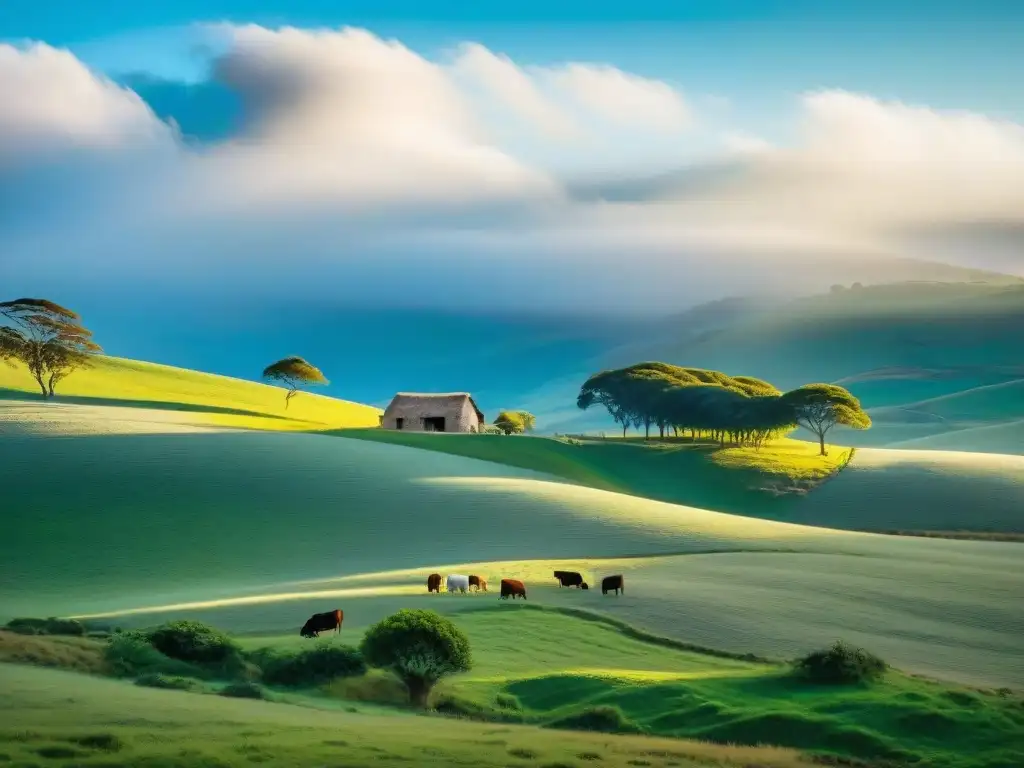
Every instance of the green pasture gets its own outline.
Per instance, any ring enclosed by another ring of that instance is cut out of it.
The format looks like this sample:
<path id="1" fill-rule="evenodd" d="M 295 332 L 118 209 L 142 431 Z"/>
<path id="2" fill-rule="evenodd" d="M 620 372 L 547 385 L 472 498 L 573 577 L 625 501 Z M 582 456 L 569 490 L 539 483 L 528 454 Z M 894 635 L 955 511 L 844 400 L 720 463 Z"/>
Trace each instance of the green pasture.
<path id="1" fill-rule="evenodd" d="M 166 766 L 206 766 L 224 768 L 262 764 L 291 768 L 327 765 L 349 768 L 376 766 L 455 766 L 559 768 L 597 764 L 619 768 L 646 766 L 685 768 L 756 765 L 768 768 L 804 768 L 813 764 L 789 749 L 731 747 L 657 738 L 572 733 L 518 725 L 467 722 L 437 717 L 397 715 L 361 705 L 340 711 L 137 687 L 127 683 L 54 670 L 0 664 L 0 754 L 5 765 L 21 768 L 32 766 L 104 766 L 108 768 L 162 768 Z"/>
<path id="2" fill-rule="evenodd" d="M 469 638 L 473 656 L 472 670 L 441 682 L 431 700 L 447 713 L 498 723 L 510 733 L 524 733 L 521 723 L 546 726 L 528 733 L 531 765 L 565 757 L 550 750 L 552 734 L 603 745 L 598 759 L 606 761 L 612 744 L 630 743 L 605 734 L 574 734 L 558 730 L 600 711 L 614 711 L 617 731 L 642 731 L 650 736 L 701 740 L 704 754 L 729 766 L 728 752 L 712 754 L 713 745 L 731 744 L 752 747 L 765 742 L 826 757 L 950 768 L 1010 768 L 1024 756 L 1024 711 L 1019 692 L 972 689 L 911 677 L 891 669 L 880 682 L 848 686 L 822 686 L 795 678 L 786 664 L 749 661 L 702 653 L 606 619 L 522 604 L 486 607 L 457 613 L 455 621 Z M 312 724 L 333 716 L 337 727 L 346 732 L 352 715 L 372 721 L 390 719 L 403 738 L 392 743 L 363 738 L 354 744 L 373 744 L 400 755 L 424 741 L 418 724 L 428 722 L 438 736 L 469 739 L 474 724 L 409 714 L 376 670 L 363 678 L 340 679 L 317 689 L 269 688 L 263 718 L 272 719 L 276 709 L 284 723 L 300 705 Z M 73 735 L 49 727 L 67 705 L 57 696 L 46 705 L 39 704 L 43 679 L 80 703 L 89 689 L 107 682 L 30 672 L 0 664 L 0 679 L 15 689 L 9 700 L 41 708 L 13 720 L 38 735 L 16 741 L 30 749 L 57 742 L 79 750 Z M 300 640 L 293 636 L 251 636 L 240 638 L 246 652 L 269 646 L 294 650 L 319 644 L 358 643 L 362 632 L 345 628 L 340 638 L 329 633 L 318 640 Z M 213 695 L 160 692 L 170 697 L 189 697 L 208 720 L 231 720 L 235 703 Z M 102 648 L 101 641 L 29 637 L 22 646 L 57 646 L 55 654 L 72 661 L 71 649 Z M 139 708 L 136 690 L 123 683 L 106 687 L 107 710 L 122 698 Z M 168 718 L 159 696 L 147 697 L 143 718 L 152 729 Z M 37 653 L 17 659 L 25 663 L 55 663 Z M 225 734 L 210 741 L 249 742 L 242 734 Z M 96 727 L 85 718 L 74 722 L 78 735 Z M 677 757 L 696 745 L 678 740 L 672 750 Z M 206 681 L 195 690 L 215 694 L 219 685 Z M 0 632 L 0 660 L 12 660 L 4 645 Z M 124 740 L 118 754 L 133 748 L 133 737 Z M 246 727 L 275 734 L 273 725 L 257 728 Z M 747 752 L 740 760 L 764 759 Z M 471 740 L 464 747 L 469 757 L 473 748 Z M 264 747 L 273 754 L 273 738 Z"/>
<path id="3" fill-rule="evenodd" d="M 178 412 L 178 422 L 209 426 L 269 430 L 315 430 L 332 428 L 376 426 L 380 409 L 311 393 L 302 393 L 294 397 L 285 411 L 285 390 L 260 383 L 151 363 L 106 356 L 97 356 L 91 359 L 90 367 L 78 370 L 60 384 L 56 402 L 83 405 L 102 405 Z M 34 400 L 39 394 L 39 388 L 24 366 L 0 364 L 0 399 Z"/>

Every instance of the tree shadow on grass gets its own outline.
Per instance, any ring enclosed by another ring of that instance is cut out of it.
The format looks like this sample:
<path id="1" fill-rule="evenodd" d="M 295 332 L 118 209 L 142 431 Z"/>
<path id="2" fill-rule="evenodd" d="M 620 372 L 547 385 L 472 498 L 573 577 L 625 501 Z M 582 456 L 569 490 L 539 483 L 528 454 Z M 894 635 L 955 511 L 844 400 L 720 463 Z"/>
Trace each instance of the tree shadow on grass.
<path id="1" fill-rule="evenodd" d="M 42 396 L 34 396 L 22 390 L 0 388 L 0 401 L 20 401 L 28 403 L 55 403 L 75 405 L 133 408 L 183 412 L 246 416 L 303 422 L 313 425 L 319 423 L 301 419 L 297 419 L 287 416 L 245 409 L 203 405 L 170 401 L 122 399 L 82 396 L 68 396 L 58 395 L 51 399 L 43 400 Z"/>

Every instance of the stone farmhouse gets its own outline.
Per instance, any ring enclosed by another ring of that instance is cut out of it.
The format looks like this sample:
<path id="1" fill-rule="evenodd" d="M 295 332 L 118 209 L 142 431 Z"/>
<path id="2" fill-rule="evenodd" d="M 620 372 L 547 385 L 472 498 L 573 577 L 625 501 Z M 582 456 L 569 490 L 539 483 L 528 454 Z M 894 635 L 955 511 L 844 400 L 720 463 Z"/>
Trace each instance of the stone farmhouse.
<path id="1" fill-rule="evenodd" d="M 440 393 L 434 394 L 412 393 L 397 393 L 385 410 L 380 425 L 384 429 L 427 432 L 451 432 L 462 433 L 481 432 L 486 424 L 484 415 L 468 393 Z"/>

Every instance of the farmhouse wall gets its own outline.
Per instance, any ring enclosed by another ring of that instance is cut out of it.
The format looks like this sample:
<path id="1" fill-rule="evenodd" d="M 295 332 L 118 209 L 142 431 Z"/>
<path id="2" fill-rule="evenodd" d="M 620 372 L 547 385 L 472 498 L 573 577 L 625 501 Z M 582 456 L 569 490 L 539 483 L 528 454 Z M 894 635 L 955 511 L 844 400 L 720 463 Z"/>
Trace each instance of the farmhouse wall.
<path id="1" fill-rule="evenodd" d="M 397 418 L 404 419 L 402 431 L 424 432 L 423 419 L 433 417 L 445 417 L 445 432 L 463 432 L 480 431 L 480 421 L 470 398 L 465 395 L 435 396 L 429 395 L 423 396 L 398 394 L 385 410 L 381 422 L 382 429 L 397 429 Z"/>

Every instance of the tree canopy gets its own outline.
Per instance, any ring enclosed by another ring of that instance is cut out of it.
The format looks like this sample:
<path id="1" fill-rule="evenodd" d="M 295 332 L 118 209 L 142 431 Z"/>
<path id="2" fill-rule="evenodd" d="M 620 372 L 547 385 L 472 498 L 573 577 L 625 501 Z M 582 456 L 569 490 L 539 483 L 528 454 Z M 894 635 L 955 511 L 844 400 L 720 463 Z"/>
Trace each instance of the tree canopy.
<path id="1" fill-rule="evenodd" d="M 360 649 L 367 662 L 374 666 L 391 669 L 406 685 L 412 705 L 425 706 L 432 687 L 445 676 L 469 670 L 473 664 L 468 637 L 452 622 L 433 611 L 418 609 L 403 609 L 370 627 L 363 638 Z"/>
<path id="2" fill-rule="evenodd" d="M 785 395 L 771 383 L 751 376 L 732 376 L 718 371 L 677 366 L 660 362 L 643 362 L 623 368 L 598 372 L 583 383 L 576 404 L 582 409 L 602 405 L 626 433 L 629 427 L 642 428 L 649 439 L 651 426 L 657 426 L 662 438 L 670 428 L 676 435 L 689 429 L 692 437 L 709 436 L 723 445 L 728 441 L 760 447 L 766 440 L 786 434 L 800 425 L 807 426 L 821 437 L 824 452 L 823 434 L 811 426 L 817 418 L 811 404 L 815 397 L 806 387 Z M 809 387 L 827 386 L 833 394 L 829 413 L 836 418 L 828 428 L 838 423 L 857 428 L 870 427 L 870 420 L 850 393 L 835 385 L 809 385 Z"/>
<path id="3" fill-rule="evenodd" d="M 838 423 L 859 430 L 868 429 L 871 425 L 871 419 L 861 406 L 860 401 L 844 388 L 833 384 L 816 383 L 802 386 L 783 395 L 782 399 L 791 411 L 799 424 L 818 436 L 821 455 L 827 455 L 825 443 L 826 434 Z"/>
<path id="4" fill-rule="evenodd" d="M 520 434 L 531 431 L 535 428 L 536 420 L 533 414 L 529 412 L 520 410 L 518 411 L 501 411 L 494 421 L 494 425 L 507 435 L 510 434 Z"/>
<path id="5" fill-rule="evenodd" d="M 0 359 L 21 361 L 39 385 L 43 398 L 54 397 L 56 385 L 77 369 L 87 366 L 91 355 L 102 352 L 102 348 L 92 340 L 92 332 L 81 324 L 81 319 L 76 312 L 46 299 L 22 298 L 0 303 Z"/>
<path id="6" fill-rule="evenodd" d="M 264 369 L 262 375 L 264 380 L 288 389 L 285 399 L 285 406 L 287 410 L 291 398 L 304 386 L 313 385 L 325 385 L 330 383 L 320 370 L 300 357 L 289 357 L 277 361 Z"/>

